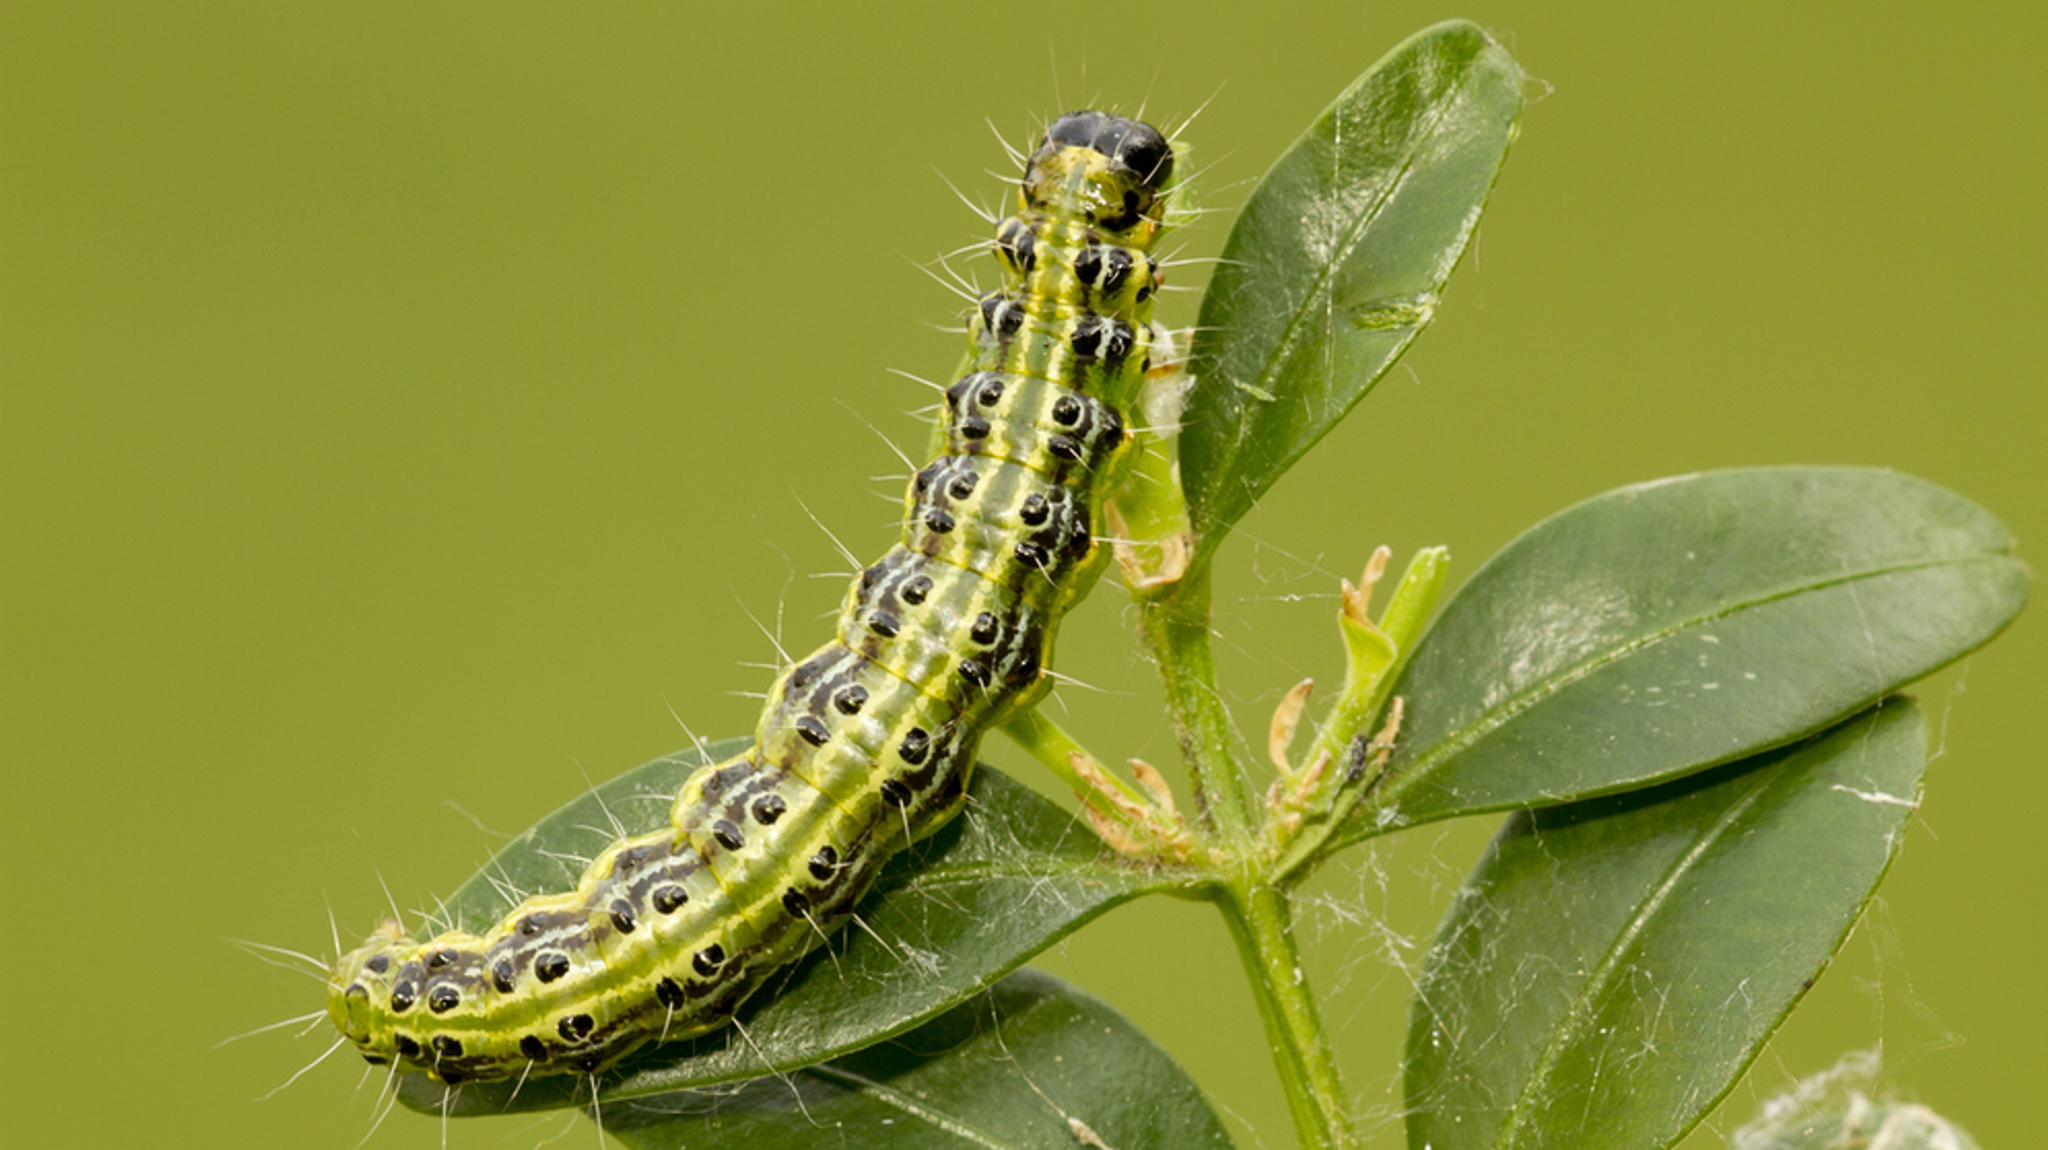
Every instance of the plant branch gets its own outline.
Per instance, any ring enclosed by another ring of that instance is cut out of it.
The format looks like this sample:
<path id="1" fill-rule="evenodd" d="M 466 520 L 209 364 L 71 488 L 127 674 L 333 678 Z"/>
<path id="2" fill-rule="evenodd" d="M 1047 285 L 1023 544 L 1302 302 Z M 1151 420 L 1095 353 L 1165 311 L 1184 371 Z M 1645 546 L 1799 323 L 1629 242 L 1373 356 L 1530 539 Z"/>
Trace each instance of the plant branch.
<path id="1" fill-rule="evenodd" d="M 1156 659 L 1200 811 L 1232 853 L 1248 853 L 1252 837 L 1242 771 L 1235 758 L 1233 729 L 1215 684 L 1209 626 L 1210 602 L 1208 573 L 1204 570 L 1170 586 L 1162 595 L 1138 597 L 1143 629 Z"/>
<path id="2" fill-rule="evenodd" d="M 1322 1025 L 1303 972 L 1291 927 L 1292 907 L 1286 891 L 1273 885 L 1231 885 L 1220 888 L 1218 900 L 1252 987 L 1301 1146 L 1306 1150 L 1347 1150 L 1360 1145 L 1334 1059 L 1323 1040 Z"/>
<path id="3" fill-rule="evenodd" d="M 1000 728 L 1018 745 L 1075 790 L 1085 806 L 1090 824 L 1109 845 L 1124 854 L 1157 863 L 1182 864 L 1199 854 L 1210 856 L 1207 844 L 1199 844 L 1175 808 L 1170 789 L 1154 768 L 1136 759 L 1130 764 L 1146 794 L 1110 771 L 1055 722 L 1034 710 L 1013 717 Z"/>
<path id="4" fill-rule="evenodd" d="M 1386 725 L 1373 739 L 1361 743 L 1372 722 L 1387 712 L 1394 684 L 1416 647 L 1448 571 L 1449 550 L 1438 546 L 1417 552 L 1377 624 L 1368 614 L 1372 589 L 1384 567 L 1387 549 L 1377 551 L 1357 587 L 1344 582 L 1339 624 L 1347 646 L 1347 679 L 1311 745 L 1307 762 L 1328 767 L 1303 785 L 1309 792 L 1295 799 L 1293 809 L 1304 814 L 1292 825 L 1274 825 L 1273 836 L 1282 853 L 1269 875 L 1275 882 L 1296 883 L 1320 861 L 1334 832 L 1343 825 L 1366 790 L 1373 786 L 1398 733 L 1403 711 L 1395 699 Z"/>
<path id="5" fill-rule="evenodd" d="M 1076 754 L 1091 762 L 1100 762 L 1055 722 L 1034 709 L 1017 715 L 998 728 L 1026 753 L 1073 789 L 1086 804 L 1107 816 L 1123 820 L 1127 818 L 1124 807 L 1112 802 L 1095 780 L 1086 777 L 1074 769 L 1073 758 Z M 1133 787 L 1105 769 L 1099 777 L 1130 804 L 1143 804 L 1148 801 Z"/>
<path id="6" fill-rule="evenodd" d="M 1381 712 L 1395 677 L 1411 656 L 1448 572 L 1449 549 L 1435 546 L 1417 552 L 1393 593 L 1382 619 L 1374 624 L 1367 612 L 1372 587 L 1370 575 L 1355 588 L 1346 583 L 1339 621 L 1347 646 L 1347 673 L 1345 683 L 1318 731 L 1306 760 L 1312 762 L 1323 753 L 1341 759 L 1349 742 Z"/>

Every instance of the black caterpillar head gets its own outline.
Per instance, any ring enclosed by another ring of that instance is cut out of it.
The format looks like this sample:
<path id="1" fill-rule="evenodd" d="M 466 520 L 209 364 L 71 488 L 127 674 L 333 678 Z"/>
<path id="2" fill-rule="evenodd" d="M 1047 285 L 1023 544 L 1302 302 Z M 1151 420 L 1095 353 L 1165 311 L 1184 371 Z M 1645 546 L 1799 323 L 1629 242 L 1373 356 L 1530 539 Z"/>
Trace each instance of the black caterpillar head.
<path id="1" fill-rule="evenodd" d="M 1093 224 L 1113 233 L 1131 232 L 1147 221 L 1156 228 L 1173 173 L 1174 155 L 1163 134 L 1147 123 L 1096 110 L 1078 110 L 1055 119 L 1028 162 L 1021 188 L 1028 207 L 1039 209 L 1067 206 L 1086 215 Z"/>

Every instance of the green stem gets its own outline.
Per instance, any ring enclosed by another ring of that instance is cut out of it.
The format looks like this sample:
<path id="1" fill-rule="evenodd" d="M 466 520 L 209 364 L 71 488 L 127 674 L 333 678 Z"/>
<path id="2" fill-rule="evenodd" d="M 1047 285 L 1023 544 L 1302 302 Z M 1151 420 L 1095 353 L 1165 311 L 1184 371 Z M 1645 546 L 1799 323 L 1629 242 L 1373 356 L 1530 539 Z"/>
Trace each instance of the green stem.
<path id="1" fill-rule="evenodd" d="M 1300 882 L 1325 856 L 1326 844 L 1351 816 L 1366 790 L 1377 783 L 1370 775 L 1350 778 L 1350 741 L 1361 734 L 1371 736 L 1402 670 L 1414 652 L 1445 579 L 1449 561 L 1448 548 L 1434 547 L 1417 552 L 1378 624 L 1357 621 L 1345 610 L 1338 614 L 1348 651 L 1346 683 L 1311 746 L 1309 764 L 1328 755 L 1328 767 L 1316 793 L 1303 802 L 1308 817 L 1291 839 L 1283 837 L 1281 856 L 1269 872 L 1270 880 L 1290 886 Z"/>
<path id="2" fill-rule="evenodd" d="M 1113 803 L 1072 767 L 1071 755 L 1078 754 L 1099 766 L 1100 762 L 1055 722 L 1034 709 L 1015 716 L 998 728 L 1028 754 L 1072 788 L 1091 808 L 1128 825 L 1137 825 L 1126 810 Z M 1104 766 L 1101 776 L 1133 805 L 1150 806 L 1150 800 Z"/>
<path id="3" fill-rule="evenodd" d="M 1435 547 L 1417 552 L 1393 593 L 1378 625 L 1366 633 L 1339 614 L 1347 642 L 1347 673 L 1345 683 L 1315 739 L 1305 762 L 1311 763 L 1324 754 L 1331 755 L 1333 768 L 1340 768 L 1352 737 L 1367 732 L 1367 724 L 1381 713 L 1395 678 L 1412 654 L 1444 582 L 1449 563 L 1449 548 Z M 1332 779 L 1342 771 L 1332 769 Z"/>
<path id="4" fill-rule="evenodd" d="M 1209 579 L 1205 570 L 1175 584 L 1163 596 L 1138 598 L 1143 630 L 1153 649 L 1198 804 L 1227 847 L 1240 856 L 1249 852 L 1252 836 L 1241 770 L 1235 758 L 1233 732 L 1226 709 L 1216 690 L 1209 626 Z"/>
<path id="5" fill-rule="evenodd" d="M 1322 1026 L 1304 974 L 1291 928 L 1292 906 L 1285 891 L 1271 885 L 1232 885 L 1223 888 L 1218 899 L 1254 992 L 1301 1146 L 1306 1150 L 1348 1150 L 1361 1144 L 1350 1118 L 1346 1096 L 1332 1055 L 1323 1040 Z"/>
<path id="6" fill-rule="evenodd" d="M 1254 874 L 1266 845 L 1255 842 L 1233 730 L 1216 686 L 1210 628 L 1210 583 L 1204 567 L 1155 595 L 1137 594 L 1143 629 L 1154 651 L 1198 803 L 1240 868 L 1235 880 L 1218 886 L 1216 896 L 1252 987 L 1303 1150 L 1351 1150 L 1361 1144 L 1350 1120 L 1346 1097 L 1306 981 L 1291 928 L 1292 907 L 1286 891 Z"/>

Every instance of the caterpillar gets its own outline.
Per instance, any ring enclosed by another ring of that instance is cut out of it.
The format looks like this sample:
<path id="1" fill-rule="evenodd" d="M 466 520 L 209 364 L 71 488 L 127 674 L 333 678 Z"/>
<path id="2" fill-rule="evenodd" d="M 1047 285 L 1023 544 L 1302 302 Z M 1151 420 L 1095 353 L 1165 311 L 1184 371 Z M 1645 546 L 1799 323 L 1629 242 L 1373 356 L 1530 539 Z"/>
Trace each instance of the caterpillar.
<path id="1" fill-rule="evenodd" d="M 481 934 L 453 930 L 419 942 L 388 921 L 328 971 L 327 1014 L 369 1063 L 425 1073 L 451 1084 L 521 1075 L 600 1071 L 653 1038 L 683 1038 L 719 1029 L 769 974 L 823 942 L 846 920 L 889 856 L 958 813 L 982 734 L 1043 698 L 1056 627 L 1102 572 L 1110 549 L 1093 531 L 1133 447 L 1126 419 L 1164 337 L 1148 321 L 1161 270 L 1153 252 L 1173 189 L 1174 150 L 1149 123 L 1085 109 L 1057 118 L 1025 161 L 1014 213 L 999 224 L 993 246 L 1003 286 L 980 297 L 969 321 L 968 372 L 946 389 L 940 454 L 909 482 L 901 541 L 852 581 L 832 641 L 779 674 L 747 752 L 693 772 L 674 799 L 669 828 L 609 845 L 568 892 L 531 897 Z"/>

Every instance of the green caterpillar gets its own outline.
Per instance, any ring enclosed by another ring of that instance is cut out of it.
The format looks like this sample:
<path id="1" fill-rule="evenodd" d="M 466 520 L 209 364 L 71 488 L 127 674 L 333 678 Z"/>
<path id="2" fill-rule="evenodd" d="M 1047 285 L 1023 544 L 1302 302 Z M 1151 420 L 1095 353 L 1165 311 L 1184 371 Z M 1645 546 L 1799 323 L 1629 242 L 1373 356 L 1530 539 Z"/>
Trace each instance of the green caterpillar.
<path id="1" fill-rule="evenodd" d="M 804 954 L 842 924 L 891 854 L 957 813 L 983 733 L 1040 700 L 1049 683 L 1045 667 L 1059 619 L 1093 586 L 1110 551 L 1092 532 L 1132 446 L 1124 414 L 1138 399 L 1158 336 L 1148 319 L 1160 272 L 1151 250 L 1163 227 L 1175 160 L 1169 142 L 1151 125 L 1097 111 L 1077 111 L 1055 120 L 1025 165 L 1016 214 L 1000 223 L 995 244 L 1005 286 L 981 298 L 970 328 L 970 372 L 946 390 L 943 453 L 911 481 L 902 541 L 854 580 L 834 640 L 780 675 L 747 753 L 693 773 L 674 800 L 671 828 L 612 844 L 591 863 L 572 892 L 531 898 L 481 935 L 454 931 L 420 943 L 389 922 L 329 971 L 328 1016 L 370 1063 L 426 1072 L 448 1083 L 602 1069 L 654 1037 L 680 1038 L 718 1029 L 771 972 Z"/>

